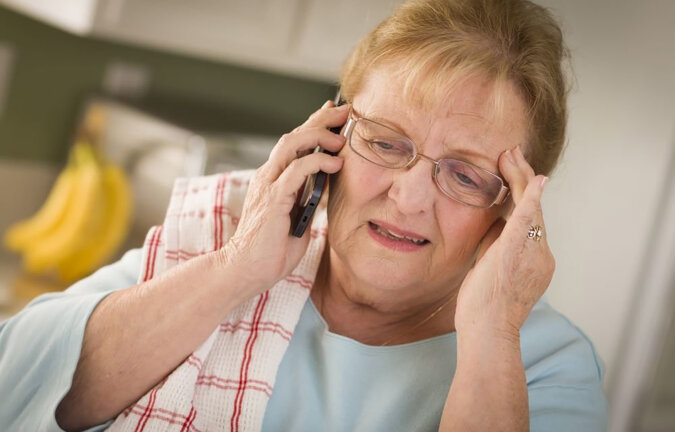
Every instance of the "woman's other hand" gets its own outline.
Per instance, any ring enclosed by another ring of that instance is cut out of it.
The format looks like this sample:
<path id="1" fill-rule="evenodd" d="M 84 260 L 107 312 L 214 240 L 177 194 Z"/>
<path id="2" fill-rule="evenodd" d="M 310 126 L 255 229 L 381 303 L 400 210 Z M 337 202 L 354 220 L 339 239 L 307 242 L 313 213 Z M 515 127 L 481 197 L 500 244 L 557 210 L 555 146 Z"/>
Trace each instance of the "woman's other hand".
<path id="1" fill-rule="evenodd" d="M 267 162 L 257 170 L 250 183 L 240 220 L 234 235 L 221 251 L 226 255 L 226 261 L 241 267 L 244 279 L 255 292 L 262 292 L 287 275 L 297 266 L 309 243 L 310 235 L 307 231 L 301 239 L 290 235 L 291 220 L 290 213 L 308 176 L 321 170 L 331 175 L 342 168 L 343 158 L 320 152 L 312 152 L 317 145 L 331 152 L 337 152 L 344 146 L 345 138 L 332 132 L 327 129 L 342 126 L 348 118 L 348 104 L 336 108 L 330 100 L 309 117 L 306 122 L 291 132 L 282 136 L 272 151 Z"/>
<path id="2" fill-rule="evenodd" d="M 519 331 L 534 305 L 546 290 L 552 278 L 555 267 L 555 261 L 547 242 L 540 200 L 546 177 L 536 176 L 524 157 L 519 147 L 501 154 L 499 161 L 499 168 L 509 185 L 515 206 L 507 222 L 500 219 L 492 226 L 484 238 L 478 252 L 475 264 L 464 280 L 459 292 L 455 318 L 455 326 L 458 332 L 478 330 L 491 332 L 493 336 L 504 336 L 518 341 Z M 529 229 L 538 226 L 542 227 L 543 235 L 539 241 L 528 236 Z"/>

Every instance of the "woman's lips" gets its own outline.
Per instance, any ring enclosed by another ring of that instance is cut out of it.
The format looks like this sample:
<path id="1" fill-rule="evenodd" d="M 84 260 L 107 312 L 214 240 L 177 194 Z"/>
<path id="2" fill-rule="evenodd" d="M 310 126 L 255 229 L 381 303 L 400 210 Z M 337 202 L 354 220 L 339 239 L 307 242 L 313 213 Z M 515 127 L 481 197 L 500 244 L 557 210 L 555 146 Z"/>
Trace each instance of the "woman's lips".
<path id="1" fill-rule="evenodd" d="M 399 230 L 387 224 L 368 221 L 368 231 L 372 238 L 382 245 L 394 250 L 400 251 L 411 252 L 419 250 L 429 243 L 429 241 L 415 233 Z"/>

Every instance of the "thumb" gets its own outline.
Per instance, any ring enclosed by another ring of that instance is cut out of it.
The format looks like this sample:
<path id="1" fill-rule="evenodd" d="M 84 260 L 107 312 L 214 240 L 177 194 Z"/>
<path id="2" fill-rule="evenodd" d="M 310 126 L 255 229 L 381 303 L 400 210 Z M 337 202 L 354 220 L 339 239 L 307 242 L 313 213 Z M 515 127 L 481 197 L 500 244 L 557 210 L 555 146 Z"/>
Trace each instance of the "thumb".
<path id="1" fill-rule="evenodd" d="M 480 260 L 493 243 L 498 239 L 503 230 L 505 226 L 506 222 L 503 218 L 498 218 L 492 225 L 487 232 L 481 241 L 479 245 L 476 257 L 476 263 Z"/>

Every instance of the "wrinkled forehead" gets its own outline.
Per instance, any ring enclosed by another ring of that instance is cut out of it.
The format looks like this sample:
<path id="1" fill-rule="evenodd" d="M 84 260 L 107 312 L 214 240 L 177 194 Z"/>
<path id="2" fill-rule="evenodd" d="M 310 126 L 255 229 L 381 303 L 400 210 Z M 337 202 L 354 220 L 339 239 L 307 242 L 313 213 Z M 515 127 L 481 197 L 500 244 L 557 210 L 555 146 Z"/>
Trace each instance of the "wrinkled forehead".
<path id="1" fill-rule="evenodd" d="M 513 122 L 516 118 L 525 129 L 529 129 L 529 119 L 526 106 L 516 86 L 505 78 L 501 80 L 490 77 L 486 74 L 469 70 L 460 70 L 453 73 L 438 74 L 419 70 L 411 71 L 404 68 L 398 63 L 382 65 L 372 70 L 366 75 L 363 86 L 355 98 L 356 109 L 370 111 L 395 110 L 399 112 L 418 112 L 433 113 L 444 117 L 459 116 L 490 124 L 499 128 L 514 126 Z M 362 112 L 364 116 L 370 112 Z"/>
<path id="2" fill-rule="evenodd" d="M 413 68 L 403 67 L 397 62 L 383 65 L 373 71 L 377 74 L 386 71 L 394 81 L 403 101 L 409 106 L 427 111 L 437 111 L 445 107 L 449 112 L 470 114 L 479 113 L 494 121 L 498 121 L 505 111 L 513 108 L 510 104 L 517 98 L 519 106 L 523 101 L 516 85 L 505 77 L 496 77 L 469 65 L 465 66 L 459 66 L 449 70 L 429 67 L 419 67 Z M 480 95 L 480 100 L 466 97 L 467 89 L 471 95 Z"/>

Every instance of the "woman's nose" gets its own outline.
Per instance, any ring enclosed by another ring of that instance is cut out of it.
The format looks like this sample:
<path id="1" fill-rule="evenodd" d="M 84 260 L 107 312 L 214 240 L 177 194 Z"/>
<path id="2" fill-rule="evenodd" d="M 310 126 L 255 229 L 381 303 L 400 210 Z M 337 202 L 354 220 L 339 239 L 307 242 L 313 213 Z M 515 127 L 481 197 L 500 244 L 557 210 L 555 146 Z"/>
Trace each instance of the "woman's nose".
<path id="1" fill-rule="evenodd" d="M 408 215 L 412 215 L 427 212 L 431 210 L 436 192 L 436 187 L 433 178 L 433 164 L 419 158 L 412 166 L 397 170 L 393 173 L 391 186 L 387 196 L 395 202 L 400 212 Z"/>

